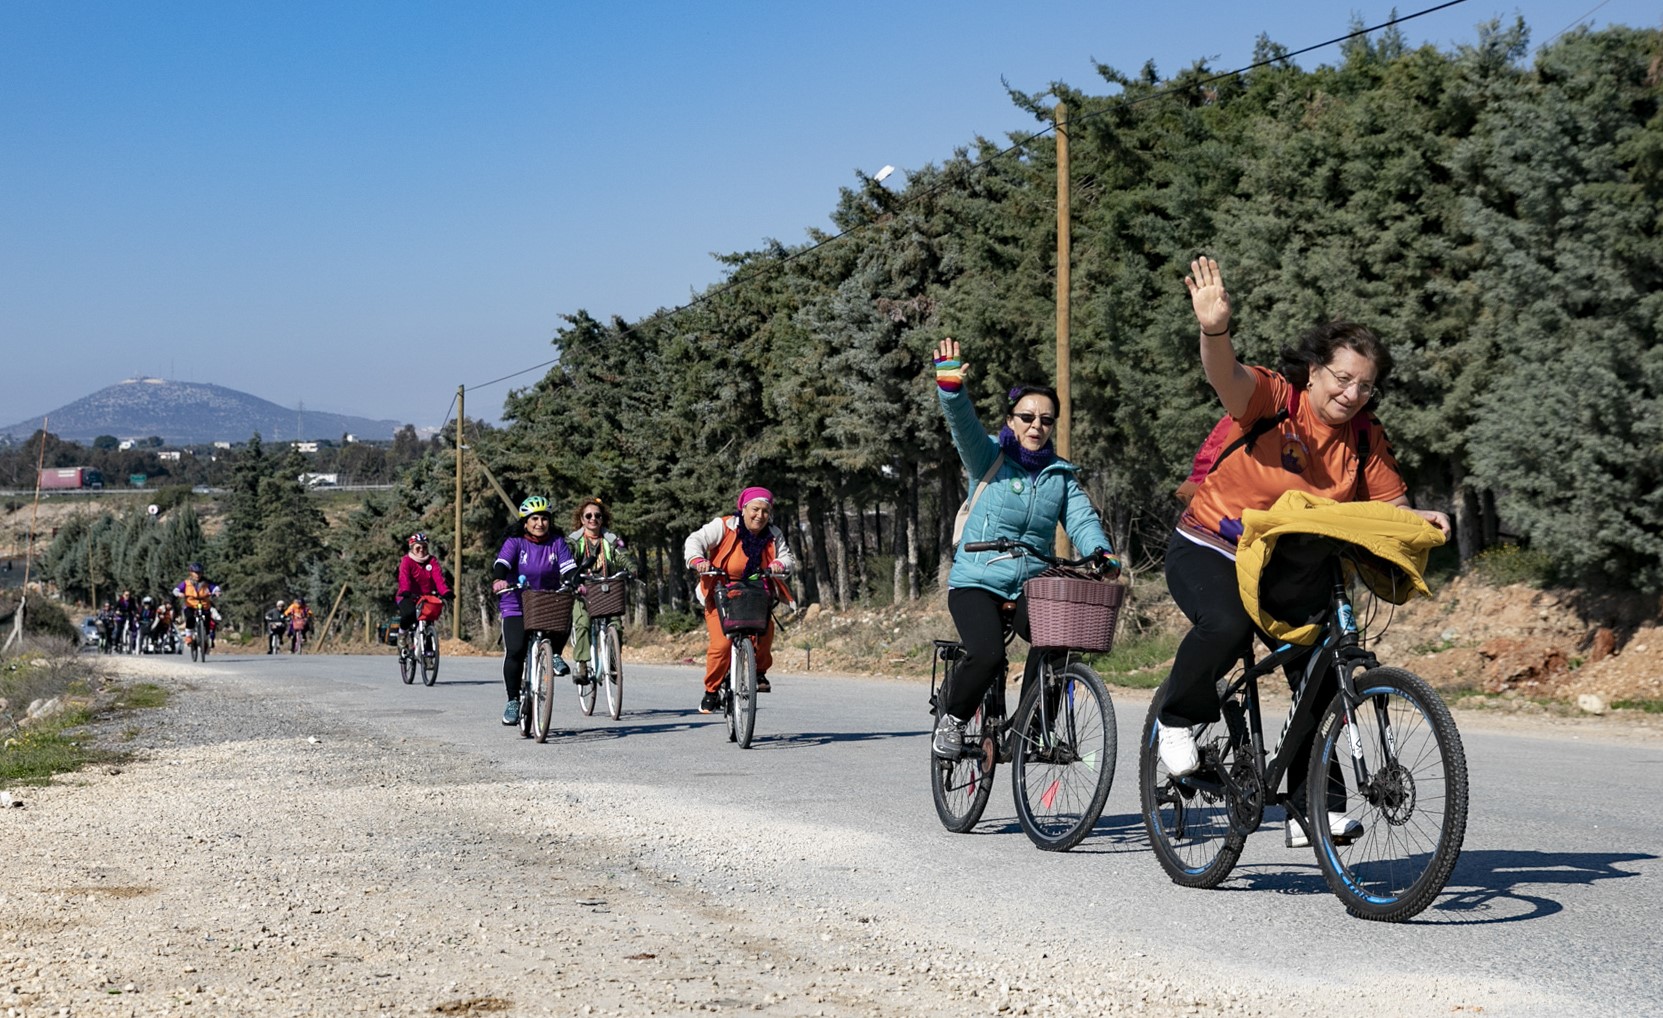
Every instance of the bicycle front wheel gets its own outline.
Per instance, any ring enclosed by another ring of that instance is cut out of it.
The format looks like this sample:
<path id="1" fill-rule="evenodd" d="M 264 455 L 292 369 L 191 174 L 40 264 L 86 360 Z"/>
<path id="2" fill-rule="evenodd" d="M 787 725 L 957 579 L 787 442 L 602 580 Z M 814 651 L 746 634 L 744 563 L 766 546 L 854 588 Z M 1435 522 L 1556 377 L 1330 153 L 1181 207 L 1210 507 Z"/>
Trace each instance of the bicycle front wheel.
<path id="1" fill-rule="evenodd" d="M 411 647 L 412 642 L 408 634 L 400 636 L 397 650 L 401 677 L 403 684 L 412 684 L 415 676 L 416 665 Z"/>
<path id="2" fill-rule="evenodd" d="M 1239 858 L 1246 839 L 1232 824 L 1232 807 L 1217 780 L 1217 771 L 1223 770 L 1245 780 L 1252 766 L 1241 746 L 1229 738 L 1227 726 L 1222 722 L 1207 726 L 1196 737 L 1198 747 L 1210 747 L 1195 778 L 1208 781 L 1209 789 L 1179 783 L 1160 760 L 1158 749 L 1158 716 L 1165 697 L 1158 694 L 1153 700 L 1144 724 L 1139 755 L 1140 801 L 1145 827 L 1157 860 L 1174 882 L 1187 887 L 1212 888 L 1226 880 Z"/>
<path id="3" fill-rule="evenodd" d="M 932 799 L 943 826 L 952 833 L 967 833 L 979 822 L 991 795 L 997 764 L 996 735 L 986 725 L 984 707 L 978 706 L 976 713 L 965 724 L 962 753 L 957 760 L 943 760 L 934 754 L 932 739 L 930 763 Z"/>
<path id="4" fill-rule="evenodd" d="M 537 742 L 544 743 L 551 725 L 553 698 L 553 645 L 546 639 L 539 638 L 535 641 L 532 661 L 533 717 L 533 733 Z"/>
<path id="5" fill-rule="evenodd" d="M 1308 781 L 1312 844 L 1327 883 L 1353 916 L 1378 921 L 1403 921 L 1423 911 L 1442 890 L 1457 861 L 1463 843 L 1468 811 L 1468 772 L 1460 736 L 1445 703 L 1422 678 L 1401 669 L 1379 666 L 1360 675 L 1355 682 L 1359 700 L 1348 718 L 1342 693 L 1336 697 L 1322 717 L 1310 762 Z M 1362 832 L 1338 841 L 1330 823 L 1321 822 L 1325 813 L 1335 813 L 1362 824 Z"/>
<path id="6" fill-rule="evenodd" d="M 422 676 L 424 685 L 431 687 L 436 683 L 439 667 L 440 656 L 437 637 L 430 626 L 424 628 L 421 642 L 422 658 Z"/>
<path id="7" fill-rule="evenodd" d="M 1101 814 L 1115 774 L 1117 736 L 1114 710 L 1108 690 L 1096 673 L 1083 663 L 1075 663 L 1058 673 L 1046 664 L 1042 681 L 1033 683 L 1017 712 L 1013 734 L 1013 791 L 1019 823 L 1032 842 L 1044 851 L 1065 851 L 1077 845 L 1090 831 Z"/>
<path id="8" fill-rule="evenodd" d="M 734 739 L 742 749 L 748 749 L 752 743 L 757 705 L 757 677 L 754 647 L 750 639 L 740 639 L 734 643 L 734 664 L 730 695 L 734 705 L 733 722 Z"/>
<path id="9" fill-rule="evenodd" d="M 209 635 L 207 623 L 199 618 L 196 630 L 197 643 L 201 660 L 205 661 L 209 652 Z"/>
<path id="10" fill-rule="evenodd" d="M 588 682 L 578 684 L 576 688 L 582 712 L 585 716 L 592 716 L 597 701 L 599 680 L 598 671 L 598 650 L 591 631 L 591 659 L 588 665 L 589 671 Z"/>
<path id="11" fill-rule="evenodd" d="M 597 649 L 604 654 L 603 662 L 598 662 L 596 680 L 604 682 L 609 713 L 613 720 L 621 718 L 623 679 L 621 657 L 621 641 L 617 624 L 610 624 L 605 627 Z"/>

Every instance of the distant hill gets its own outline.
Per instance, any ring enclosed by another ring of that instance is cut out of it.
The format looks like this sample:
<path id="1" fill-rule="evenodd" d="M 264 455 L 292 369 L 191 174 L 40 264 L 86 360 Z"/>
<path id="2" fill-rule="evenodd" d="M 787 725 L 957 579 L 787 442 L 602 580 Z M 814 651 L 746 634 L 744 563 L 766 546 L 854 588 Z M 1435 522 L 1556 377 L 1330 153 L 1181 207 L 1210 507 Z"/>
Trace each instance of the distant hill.
<path id="1" fill-rule="evenodd" d="M 49 431 L 64 439 L 88 442 L 103 434 L 125 439 L 158 436 L 171 445 L 218 441 L 243 442 L 258 432 L 265 441 L 337 439 L 348 432 L 362 439 L 391 439 L 400 422 L 287 408 L 246 393 L 216 385 L 139 377 L 122 381 L 49 412 Z M 0 433 L 24 439 L 40 428 L 39 416 L 0 429 Z"/>

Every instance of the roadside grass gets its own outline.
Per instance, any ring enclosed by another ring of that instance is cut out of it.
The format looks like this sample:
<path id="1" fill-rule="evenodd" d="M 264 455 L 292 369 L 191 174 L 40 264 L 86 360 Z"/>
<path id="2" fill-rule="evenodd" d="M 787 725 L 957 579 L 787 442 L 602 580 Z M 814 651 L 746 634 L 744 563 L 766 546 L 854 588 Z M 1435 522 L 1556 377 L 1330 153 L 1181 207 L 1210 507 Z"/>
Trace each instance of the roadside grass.
<path id="1" fill-rule="evenodd" d="M 1611 706 L 1615 709 L 1624 710 L 1635 710 L 1647 713 L 1663 713 L 1663 699 L 1625 699 L 1614 701 Z"/>
<path id="2" fill-rule="evenodd" d="M 1161 667 L 1171 660 L 1184 633 L 1168 631 L 1151 631 L 1144 634 L 1128 635 L 1117 641 L 1113 650 L 1105 654 L 1086 655 L 1086 660 L 1108 684 L 1127 687 L 1149 689 L 1158 687 L 1166 677 L 1166 669 Z"/>
<path id="3" fill-rule="evenodd" d="M 30 647 L 0 662 L 0 787 L 42 785 L 58 774 L 72 772 L 91 765 L 117 763 L 126 759 L 126 753 L 102 744 L 91 727 L 92 723 L 139 710 L 158 708 L 168 702 L 167 690 L 151 682 L 128 685 L 109 683 L 96 659 L 79 654 L 74 644 L 60 641 L 32 641 Z M 30 704 L 58 699 L 63 708 L 50 716 L 29 718 L 27 714 Z M 137 737 L 138 727 L 129 725 L 120 733 L 123 741 Z"/>

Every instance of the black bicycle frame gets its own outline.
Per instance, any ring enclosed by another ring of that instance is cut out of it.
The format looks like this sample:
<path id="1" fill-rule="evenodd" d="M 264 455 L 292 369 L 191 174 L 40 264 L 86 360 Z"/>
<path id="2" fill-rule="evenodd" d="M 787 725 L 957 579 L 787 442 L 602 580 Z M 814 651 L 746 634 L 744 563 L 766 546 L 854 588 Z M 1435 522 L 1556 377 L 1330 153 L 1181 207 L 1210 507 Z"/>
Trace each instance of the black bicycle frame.
<path id="1" fill-rule="evenodd" d="M 1360 645 L 1353 607 L 1348 596 L 1341 564 L 1335 559 L 1329 604 L 1315 647 L 1283 643 L 1268 656 L 1255 663 L 1250 652 L 1242 658 L 1243 673 L 1222 691 L 1220 701 L 1227 704 L 1240 692 L 1246 704 L 1245 733 L 1230 732 L 1231 741 L 1248 745 L 1260 789 L 1279 789 L 1293 762 L 1294 750 L 1320 721 L 1319 708 L 1310 706 L 1311 694 L 1322 685 L 1321 677 L 1333 672 L 1350 724 L 1352 707 L 1358 700 L 1354 679 L 1355 672 L 1379 666 L 1375 655 Z M 1281 729 L 1273 756 L 1267 761 L 1258 680 L 1304 654 L 1310 657 L 1292 690 L 1292 702 Z M 1231 801 L 1239 801 L 1244 793 L 1231 775 L 1215 768 L 1217 782 L 1199 772 L 1177 779 L 1180 785 L 1215 794 L 1227 793 Z M 1304 803 L 1293 802 L 1286 792 L 1277 791 L 1264 794 L 1264 805 L 1282 805 L 1309 831 Z M 1357 760 L 1359 787 L 1366 778 Z"/>

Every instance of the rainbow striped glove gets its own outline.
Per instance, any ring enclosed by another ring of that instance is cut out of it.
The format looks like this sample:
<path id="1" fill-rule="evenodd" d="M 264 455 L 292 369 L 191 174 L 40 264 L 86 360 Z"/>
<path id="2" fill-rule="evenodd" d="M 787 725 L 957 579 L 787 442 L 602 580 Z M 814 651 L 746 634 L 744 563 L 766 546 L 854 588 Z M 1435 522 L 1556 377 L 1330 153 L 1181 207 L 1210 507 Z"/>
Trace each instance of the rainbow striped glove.
<path id="1" fill-rule="evenodd" d="M 963 382 L 963 361 L 956 358 L 933 358 L 937 384 L 940 390 L 951 393 L 955 393 L 961 390 Z"/>

